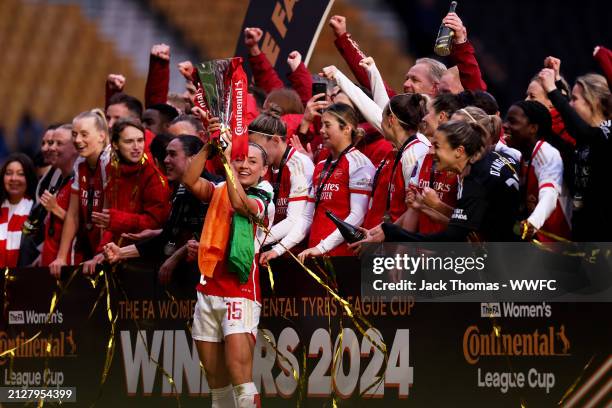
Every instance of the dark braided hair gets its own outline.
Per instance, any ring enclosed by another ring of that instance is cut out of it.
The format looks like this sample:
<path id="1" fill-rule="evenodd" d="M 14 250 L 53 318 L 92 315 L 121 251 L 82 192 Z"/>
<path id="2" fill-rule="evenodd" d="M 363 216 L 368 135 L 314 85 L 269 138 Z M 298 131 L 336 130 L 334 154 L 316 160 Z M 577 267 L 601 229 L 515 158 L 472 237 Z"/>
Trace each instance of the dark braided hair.
<path id="1" fill-rule="evenodd" d="M 528 120 L 528 123 L 537 125 L 538 129 L 537 134 L 539 139 L 544 139 L 550 142 L 552 138 L 552 119 L 549 111 L 541 102 L 530 100 L 519 100 L 512 105 L 521 108 Z"/>

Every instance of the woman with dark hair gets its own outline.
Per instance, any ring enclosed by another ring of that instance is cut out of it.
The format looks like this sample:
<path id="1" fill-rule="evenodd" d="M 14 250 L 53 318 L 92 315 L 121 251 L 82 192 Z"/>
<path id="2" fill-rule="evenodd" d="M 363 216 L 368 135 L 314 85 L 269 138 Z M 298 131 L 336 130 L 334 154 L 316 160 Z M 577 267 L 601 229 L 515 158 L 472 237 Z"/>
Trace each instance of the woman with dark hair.
<path id="1" fill-rule="evenodd" d="M 200 151 L 204 144 L 197 136 L 184 135 L 180 137 L 173 138 L 166 147 L 166 157 L 164 161 L 168 180 L 174 187 L 170 216 L 161 230 L 146 229 L 139 233 L 122 234 L 126 238 L 138 242 L 134 244 L 120 247 L 115 243 L 111 242 L 105 245 L 104 249 L 105 257 L 112 263 L 132 258 L 143 257 L 157 259 L 163 263 L 159 269 L 159 279 L 162 284 L 169 283 L 173 272 L 181 262 L 187 258 L 187 243 L 199 236 L 208 205 L 195 197 L 181 184 L 181 180 L 191 158 Z M 222 181 L 204 170 L 203 177 L 210 181 Z"/>
<path id="2" fill-rule="evenodd" d="M 480 124 L 451 121 L 440 126 L 434 135 L 434 146 L 439 169 L 455 172 L 459 177 L 457 203 L 446 230 L 432 234 L 421 234 L 409 232 L 394 224 L 384 223 L 380 226 L 367 231 L 367 238 L 354 246 L 364 242 L 399 241 L 439 241 L 458 242 L 467 240 L 490 241 L 515 241 L 516 237 L 513 232 L 513 227 L 516 222 L 520 198 L 519 193 L 519 180 L 515 169 L 517 165 L 513 159 L 497 152 L 486 149 L 485 144 L 487 132 Z"/>
<path id="3" fill-rule="evenodd" d="M 549 111 L 552 121 L 552 134 L 545 140 L 560 152 L 564 166 L 564 183 L 571 189 L 574 183 L 576 140 L 569 132 L 560 113 L 555 107 L 544 89 L 542 81 L 536 73 L 529 83 L 526 93 L 525 100 L 536 101 L 544 105 Z M 560 60 L 553 57 L 547 57 L 544 62 L 544 65 L 554 70 L 555 74 L 555 82 L 556 86 L 564 97 L 569 100 L 571 97 L 570 86 L 560 74 Z M 570 195 L 572 191 L 567 191 Z"/>
<path id="4" fill-rule="evenodd" d="M 381 223 L 383 219 L 394 222 L 403 222 L 400 218 L 407 210 L 405 197 L 409 186 L 409 182 L 416 168 L 426 155 L 431 144 L 425 136 L 418 132 L 421 123 L 427 112 L 427 99 L 419 94 L 407 94 L 397 95 L 389 100 L 384 90 L 381 78 L 372 59 L 368 58 L 362 62 L 367 66 L 372 78 L 374 101 L 333 66 L 322 69 L 329 79 L 334 79 L 372 126 L 378 129 L 394 147 L 377 166 L 368 212 L 364 221 L 364 228 L 371 228 Z"/>
<path id="5" fill-rule="evenodd" d="M 301 230 L 294 232 L 304 237 L 310 228 L 308 248 L 299 254 L 300 259 L 326 254 L 332 256 L 349 256 L 351 253 L 334 223 L 326 215 L 327 210 L 351 225 L 359 226 L 363 223 L 367 210 L 372 187 L 372 180 L 375 170 L 369 159 L 354 147 L 353 140 L 360 137 L 361 129 L 357 128 L 358 123 L 357 114 L 350 106 L 343 104 L 332 104 L 323 112 L 321 133 L 325 146 L 330 152 L 329 157 L 315 166 L 312 184 Z"/>
<path id="6" fill-rule="evenodd" d="M 425 157 L 419 163 L 414 175 L 410 181 L 409 191 L 407 195 L 407 214 L 403 217 L 402 226 L 408 230 L 423 233 L 439 232 L 445 229 L 449 218 L 456 203 L 457 191 L 457 175 L 452 172 L 439 170 L 435 158 L 434 150 L 432 145 Z M 423 131 L 430 141 L 433 140 L 435 131 L 440 125 L 449 121 L 454 113 L 460 108 L 459 100 L 456 95 L 449 93 L 442 93 L 429 101 L 427 105 L 427 113 L 423 119 Z"/>
<path id="7" fill-rule="evenodd" d="M 386 100 L 378 107 L 372 100 L 373 96 L 369 89 L 354 84 L 333 66 L 323 68 L 323 73 L 327 79 L 328 89 L 327 94 L 313 95 L 306 105 L 306 109 L 298 130 L 299 140 L 294 137 L 293 142 L 294 146 L 302 145 L 302 141 L 309 141 L 311 146 L 316 153 L 317 160 L 325 159 L 328 152 L 319 148 L 315 141 L 321 141 L 320 136 L 316 133 L 320 127 L 320 113 L 331 104 L 343 103 L 350 106 L 357 112 L 359 128 L 363 129 L 362 135 L 354 141 L 355 148 L 365 155 L 376 167 L 393 149 L 393 144 L 384 138 L 380 124 L 380 120 L 375 120 L 377 110 L 380 114 L 389 100 L 385 93 Z M 374 115 L 372 111 L 367 104 L 368 100 L 373 105 Z M 315 134 L 311 134 L 311 127 L 315 130 Z M 337 85 L 329 87 L 335 81 Z"/>
<path id="8" fill-rule="evenodd" d="M 292 240 L 291 230 L 299 228 L 302 221 L 302 215 L 306 206 L 314 169 L 312 161 L 305 155 L 287 144 L 286 137 L 286 127 L 280 116 L 280 110 L 273 104 L 269 110 L 261 113 L 248 127 L 249 139 L 263 147 L 266 151 L 272 170 L 270 180 L 274 189 L 274 195 L 275 215 L 270 233 L 264 243 L 268 248 L 260 257 L 260 264 L 266 264 L 270 260 L 282 255 L 288 250 L 296 246 L 300 242 Z"/>
<path id="9" fill-rule="evenodd" d="M 0 201 L 1 205 L 0 212 L 0 267 L 17 267 L 23 224 L 27 219 L 33 204 L 33 199 L 37 183 L 35 167 L 29 157 L 21 153 L 14 153 L 9 156 L 0 170 Z"/>
<path id="10" fill-rule="evenodd" d="M 477 123 L 484 127 L 487 132 L 487 138 L 485 144 L 489 150 L 493 150 L 511 157 L 518 163 L 521 159 L 521 152 L 507 145 L 505 138 L 501 138 L 503 131 L 502 121 L 498 115 L 488 114 L 481 108 L 476 106 L 467 106 L 458 110 L 451 116 L 451 120 L 457 120 L 469 123 Z"/>
<path id="11" fill-rule="evenodd" d="M 372 228 L 384 221 L 396 222 L 400 223 L 407 209 L 406 198 L 411 177 L 415 174 L 416 169 L 427 153 L 431 145 L 428 139 L 417 131 L 426 113 L 426 98 L 419 94 L 402 94 L 392 97 L 387 105 L 383 110 L 383 119 L 381 125 L 385 138 L 394 144 L 394 149 L 379 165 L 374 176 L 373 187 L 369 205 L 369 209 L 363 224 L 366 229 Z"/>
<path id="12" fill-rule="evenodd" d="M 427 102 L 427 110 L 425 115 L 423 118 L 423 126 L 421 127 L 423 134 L 432 140 L 435 132 L 439 125 L 448 121 L 451 120 L 451 116 L 462 107 L 460 100 L 456 95 L 449 93 L 442 93 Z"/>
<path id="13" fill-rule="evenodd" d="M 144 152 L 145 139 L 144 134 L 144 129 L 139 121 L 131 118 L 122 118 L 113 124 L 111 142 L 114 154 L 107 168 L 108 182 L 105 192 L 105 207 L 102 212 L 92 212 L 92 220 L 95 225 L 104 230 L 102 239 L 97 249 L 97 255 L 92 259 L 96 264 L 105 260 L 102 252 L 104 245 L 110 242 L 119 242 L 122 233 L 136 233 L 148 229 L 156 229 L 161 227 L 168 217 L 170 209 L 170 190 L 166 178 Z M 95 273 L 95 264 L 90 268 L 84 268 L 84 273 Z"/>
<path id="14" fill-rule="evenodd" d="M 521 216 L 525 217 L 521 224 L 523 231 L 523 239 L 536 235 L 539 241 L 553 241 L 543 233 L 547 232 L 570 240 L 571 207 L 563 179 L 563 162 L 559 151 L 546 141 L 552 137 L 552 120 L 548 109 L 538 101 L 518 101 L 511 106 L 507 113 L 504 128 L 508 144 L 521 152 L 522 156 L 520 171 L 521 189 Z M 537 233 L 542 228 L 542 233 Z"/>
<path id="15" fill-rule="evenodd" d="M 570 134 L 576 140 L 575 171 L 572 188 L 573 198 L 572 231 L 573 240 L 579 241 L 603 242 L 612 240 L 612 219 L 609 215 L 609 204 L 611 199 L 609 189 L 609 162 L 612 155 L 612 95 L 605 78 L 594 73 L 578 77 L 572 90 L 571 103 L 565 98 L 555 84 L 555 70 L 546 67 L 539 74 L 542 85 L 553 105 L 559 112 Z"/>
<path id="16" fill-rule="evenodd" d="M 258 262 L 259 250 L 274 215 L 274 205 L 271 201 L 273 192 L 272 186 L 263 179 L 268 170 L 266 150 L 255 143 L 249 142 L 248 155 L 235 160 L 231 159 L 231 141 L 223 154 L 230 165 L 225 167 L 227 182 L 215 184 L 200 177 L 214 146 L 208 144 L 193 157 L 182 177 L 182 181 L 195 197 L 210 204 L 203 227 L 198 256 L 198 262 L 201 272 L 200 283 L 197 287 L 197 302 L 195 307 L 192 334 L 211 389 L 213 405 L 232 406 L 235 397 L 238 406 L 255 406 L 259 398 L 253 379 L 253 354 L 262 304 Z"/>
<path id="17" fill-rule="evenodd" d="M 426 234 L 444 231 L 452 215 L 457 201 L 457 192 L 458 180 L 455 172 L 444 170 L 438 170 L 438 164 L 436 163 L 434 149 L 431 149 L 432 155 L 428 155 L 418 169 L 419 177 L 411 180 L 411 191 L 408 195 L 408 205 L 419 212 L 418 226 L 414 229 L 414 222 L 404 222 L 404 228 Z M 499 136 L 502 131 L 502 122 L 498 115 L 489 115 L 483 110 L 475 106 L 468 106 L 457 110 L 451 115 L 450 120 L 456 120 L 468 123 L 476 123 L 482 126 L 486 132 L 486 138 L 484 142 L 485 150 L 496 151 L 512 158 L 518 163 L 521 156 L 519 151 L 509 147 L 499 141 Z M 430 188 L 431 183 L 434 187 Z"/>
<path id="18" fill-rule="evenodd" d="M 175 136 L 169 133 L 158 133 L 152 140 L 149 148 L 151 153 L 151 158 L 158 169 L 165 175 L 165 171 L 164 160 L 166 156 L 166 148 L 169 143 Z"/>

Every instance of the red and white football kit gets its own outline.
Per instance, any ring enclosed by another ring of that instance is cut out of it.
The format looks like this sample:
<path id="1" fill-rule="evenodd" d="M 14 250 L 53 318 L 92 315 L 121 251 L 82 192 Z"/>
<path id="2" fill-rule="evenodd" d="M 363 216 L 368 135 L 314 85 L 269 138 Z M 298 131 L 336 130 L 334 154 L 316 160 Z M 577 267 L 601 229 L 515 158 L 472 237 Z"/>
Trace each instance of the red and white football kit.
<path id="1" fill-rule="evenodd" d="M 391 222 L 396 221 L 406 210 L 406 193 L 409 187 L 409 182 L 415 173 L 417 167 L 427 153 L 431 144 L 424 135 L 417 133 L 409 138 L 399 150 L 390 152 L 378 166 L 373 184 L 373 190 L 369 204 L 369 209 L 363 224 L 363 228 L 370 229 L 382 223 L 384 217 L 387 212 Z"/>
<path id="2" fill-rule="evenodd" d="M 227 263 L 227 252 L 223 262 L 217 262 L 212 278 L 206 278 L 202 275 L 197 288 L 197 302 L 194 313 L 194 321 L 192 329 L 192 336 L 195 340 L 213 342 L 221 342 L 227 335 L 239 333 L 249 333 L 256 337 L 261 307 L 261 291 L 259 279 L 259 249 L 265 238 L 266 232 L 259 226 L 254 224 L 254 243 L 255 255 L 251 265 L 250 275 L 247 282 L 243 284 L 239 283 L 238 275 L 229 271 Z M 260 197 L 252 197 L 257 201 L 258 207 L 257 218 L 263 221 L 268 229 L 275 214 L 274 204 L 265 202 Z M 272 196 L 274 190 L 268 181 L 262 181 L 256 187 Z M 224 182 L 213 186 L 217 188 L 223 187 Z"/>
<path id="3" fill-rule="evenodd" d="M 521 167 L 521 184 L 524 197 L 523 204 L 528 215 L 527 220 L 537 229 L 554 234 L 563 238 L 570 239 L 571 233 L 571 204 L 566 190 L 563 185 L 563 163 L 559 151 L 547 142 L 540 140 L 536 144 L 529 161 L 523 160 Z M 537 239 L 541 241 L 556 241 L 540 233 L 536 233 Z"/>

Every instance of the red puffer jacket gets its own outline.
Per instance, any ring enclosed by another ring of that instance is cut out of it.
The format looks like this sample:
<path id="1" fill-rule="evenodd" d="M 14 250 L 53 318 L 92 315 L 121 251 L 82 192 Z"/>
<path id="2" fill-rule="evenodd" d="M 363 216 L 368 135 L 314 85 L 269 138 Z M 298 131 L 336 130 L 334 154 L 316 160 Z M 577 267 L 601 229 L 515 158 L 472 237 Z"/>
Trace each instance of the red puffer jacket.
<path id="1" fill-rule="evenodd" d="M 105 201 L 109 210 L 110 218 L 109 228 L 104 231 L 102 240 L 98 248 L 99 253 L 105 244 L 112 241 L 117 242 L 122 233 L 139 232 L 145 229 L 159 229 L 167 219 L 171 208 L 170 199 L 171 192 L 166 179 L 146 155 L 138 164 L 130 164 L 114 159 L 107 166 L 108 181 L 105 191 Z"/>

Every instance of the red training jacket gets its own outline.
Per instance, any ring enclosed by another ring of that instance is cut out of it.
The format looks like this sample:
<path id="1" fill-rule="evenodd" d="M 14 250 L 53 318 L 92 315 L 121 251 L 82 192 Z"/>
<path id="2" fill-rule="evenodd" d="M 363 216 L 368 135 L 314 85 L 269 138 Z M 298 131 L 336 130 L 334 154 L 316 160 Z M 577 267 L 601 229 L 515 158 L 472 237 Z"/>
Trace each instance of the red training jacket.
<path id="1" fill-rule="evenodd" d="M 347 32 L 336 38 L 334 42 L 338 50 L 345 60 L 347 64 L 360 84 L 368 89 L 371 89 L 368 72 L 364 68 L 359 65 L 359 62 L 367 56 L 361 51 L 357 42 L 352 39 L 350 34 Z M 385 81 L 385 88 L 390 98 L 397 93 L 387 85 Z"/>
<path id="2" fill-rule="evenodd" d="M 167 219 L 170 211 L 170 190 L 167 180 L 147 156 L 139 164 L 130 164 L 119 162 L 114 158 L 107 166 L 108 182 L 105 192 L 105 199 L 109 209 L 110 217 L 110 225 L 104 232 L 98 250 L 100 252 L 104 244 L 113 241 L 117 242 L 122 233 L 139 232 L 145 229 L 153 229 L 160 228 Z"/>
<path id="3" fill-rule="evenodd" d="M 251 65 L 254 84 L 267 93 L 285 87 L 285 85 L 278 75 L 278 74 L 263 52 L 256 56 L 249 56 L 248 60 Z M 288 75 L 288 78 L 292 88 L 298 93 L 304 106 L 312 96 L 312 78 L 310 73 L 302 61 L 296 70 Z"/>
<path id="4" fill-rule="evenodd" d="M 482 77 L 479 65 L 475 56 L 475 50 L 473 46 L 469 41 L 459 44 L 453 44 L 449 58 L 452 65 L 456 65 L 459 71 L 461 83 L 466 90 L 477 91 L 475 90 L 487 91 L 487 86 Z"/>

